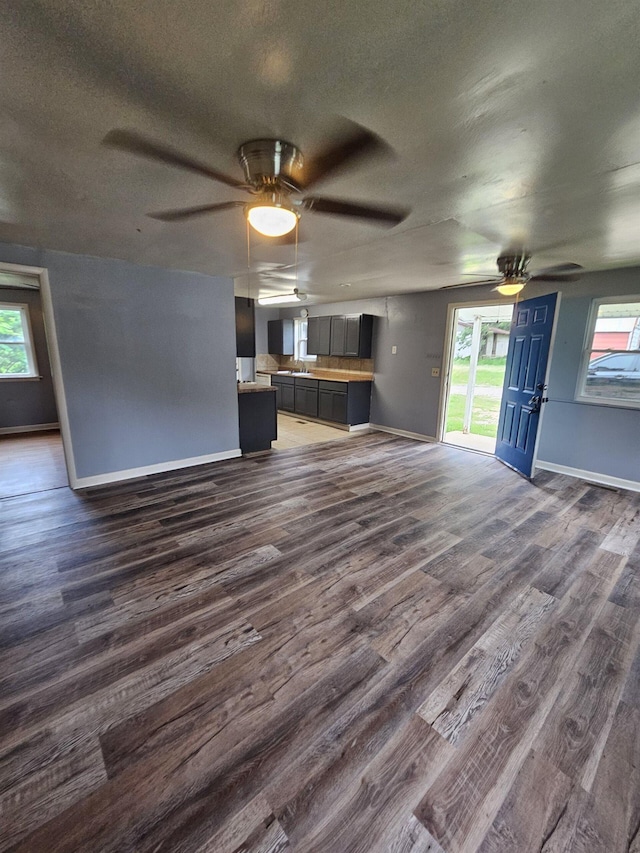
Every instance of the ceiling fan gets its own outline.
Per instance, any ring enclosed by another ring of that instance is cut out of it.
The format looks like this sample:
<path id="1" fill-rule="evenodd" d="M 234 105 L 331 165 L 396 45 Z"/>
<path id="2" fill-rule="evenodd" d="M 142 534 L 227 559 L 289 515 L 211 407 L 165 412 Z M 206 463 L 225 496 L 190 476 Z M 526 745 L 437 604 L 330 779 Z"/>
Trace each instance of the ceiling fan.
<path id="1" fill-rule="evenodd" d="M 566 263 L 544 268 L 534 272 L 528 272 L 527 268 L 532 256 L 523 250 L 506 250 L 497 259 L 498 275 L 490 273 L 475 281 L 445 286 L 443 289 L 471 286 L 496 281 L 496 286 L 492 289 L 506 296 L 513 296 L 519 293 L 529 281 L 562 281 L 566 282 L 579 280 L 582 268 L 579 264 L 571 263 Z M 466 275 L 479 275 L 475 273 Z"/>
<path id="2" fill-rule="evenodd" d="M 250 225 L 260 233 L 269 237 L 280 237 L 292 231 L 297 223 L 302 211 L 357 218 L 389 226 L 398 225 L 408 214 L 409 210 L 390 206 L 365 204 L 333 198 L 303 195 L 309 188 L 339 169 L 354 165 L 358 159 L 388 149 L 381 139 L 370 131 L 354 123 L 350 123 L 350 129 L 313 158 L 305 162 L 302 153 L 294 144 L 278 139 L 255 139 L 242 144 L 237 151 L 237 158 L 244 171 L 244 181 L 220 172 L 174 149 L 152 141 L 132 131 L 117 129 L 109 131 L 102 144 L 130 153 L 189 170 L 254 196 L 250 202 L 238 200 L 148 214 L 153 218 L 167 222 L 175 222 L 206 214 L 216 213 L 241 206 Z"/>

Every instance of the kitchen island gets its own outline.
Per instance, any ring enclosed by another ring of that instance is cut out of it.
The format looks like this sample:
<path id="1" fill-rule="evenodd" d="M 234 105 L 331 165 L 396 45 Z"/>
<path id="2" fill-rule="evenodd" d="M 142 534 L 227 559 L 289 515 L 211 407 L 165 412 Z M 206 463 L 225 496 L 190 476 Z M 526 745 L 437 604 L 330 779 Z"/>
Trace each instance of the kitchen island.
<path id="1" fill-rule="evenodd" d="M 271 450 L 271 442 L 277 439 L 276 389 L 272 386 L 248 383 L 238 383 L 239 436 L 242 454 Z"/>

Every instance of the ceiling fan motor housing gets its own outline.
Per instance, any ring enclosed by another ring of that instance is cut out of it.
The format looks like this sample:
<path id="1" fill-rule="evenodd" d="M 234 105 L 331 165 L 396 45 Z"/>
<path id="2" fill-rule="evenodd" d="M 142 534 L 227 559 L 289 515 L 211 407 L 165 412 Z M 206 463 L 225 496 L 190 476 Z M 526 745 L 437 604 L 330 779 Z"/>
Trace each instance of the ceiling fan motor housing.
<path id="1" fill-rule="evenodd" d="M 501 255 L 497 260 L 497 266 L 506 281 L 528 281 L 530 275 L 527 271 L 527 267 L 532 256 L 521 251 L 517 251 L 510 253 Z"/>
<path id="2" fill-rule="evenodd" d="M 298 190 L 302 185 L 303 155 L 293 144 L 278 139 L 257 139 L 242 144 L 238 150 L 238 159 L 244 171 L 246 180 L 255 190 L 259 192 L 284 186 L 293 190 Z"/>

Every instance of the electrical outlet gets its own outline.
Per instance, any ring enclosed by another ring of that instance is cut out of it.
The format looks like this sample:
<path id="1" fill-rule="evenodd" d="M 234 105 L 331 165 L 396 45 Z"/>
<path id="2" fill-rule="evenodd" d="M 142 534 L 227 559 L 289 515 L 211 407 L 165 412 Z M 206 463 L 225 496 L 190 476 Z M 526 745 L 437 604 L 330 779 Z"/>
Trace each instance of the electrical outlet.
<path id="1" fill-rule="evenodd" d="M 391 353 L 395 355 L 397 352 L 397 346 L 393 345 L 391 349 Z"/>
<path id="2" fill-rule="evenodd" d="M 440 368 L 438 367 L 432 367 L 431 372 L 432 377 L 439 377 L 440 375 Z"/>

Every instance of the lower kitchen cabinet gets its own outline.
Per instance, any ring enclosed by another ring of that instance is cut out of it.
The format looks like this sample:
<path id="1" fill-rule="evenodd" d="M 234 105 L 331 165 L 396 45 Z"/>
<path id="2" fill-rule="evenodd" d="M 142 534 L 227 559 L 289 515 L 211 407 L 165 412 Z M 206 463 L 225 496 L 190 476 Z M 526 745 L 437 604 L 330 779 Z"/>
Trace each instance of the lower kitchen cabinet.
<path id="1" fill-rule="evenodd" d="M 308 379 L 295 379 L 295 412 L 312 417 L 318 417 L 318 380 Z"/>
<path id="2" fill-rule="evenodd" d="M 279 376 L 273 375 L 270 383 L 276 388 L 276 403 L 277 409 L 291 412 L 295 412 L 295 396 L 294 377 L 288 376 Z"/>
<path id="3" fill-rule="evenodd" d="M 327 421 L 352 426 L 369 422 L 371 381 L 344 381 L 320 380 L 302 377 L 272 375 L 272 383 L 276 389 L 276 405 L 279 410 L 290 412 Z"/>
<path id="4" fill-rule="evenodd" d="M 318 417 L 324 420 L 332 421 L 344 424 L 347 424 L 347 402 L 348 396 L 345 388 L 344 392 L 329 390 L 322 390 L 318 392 Z"/>

